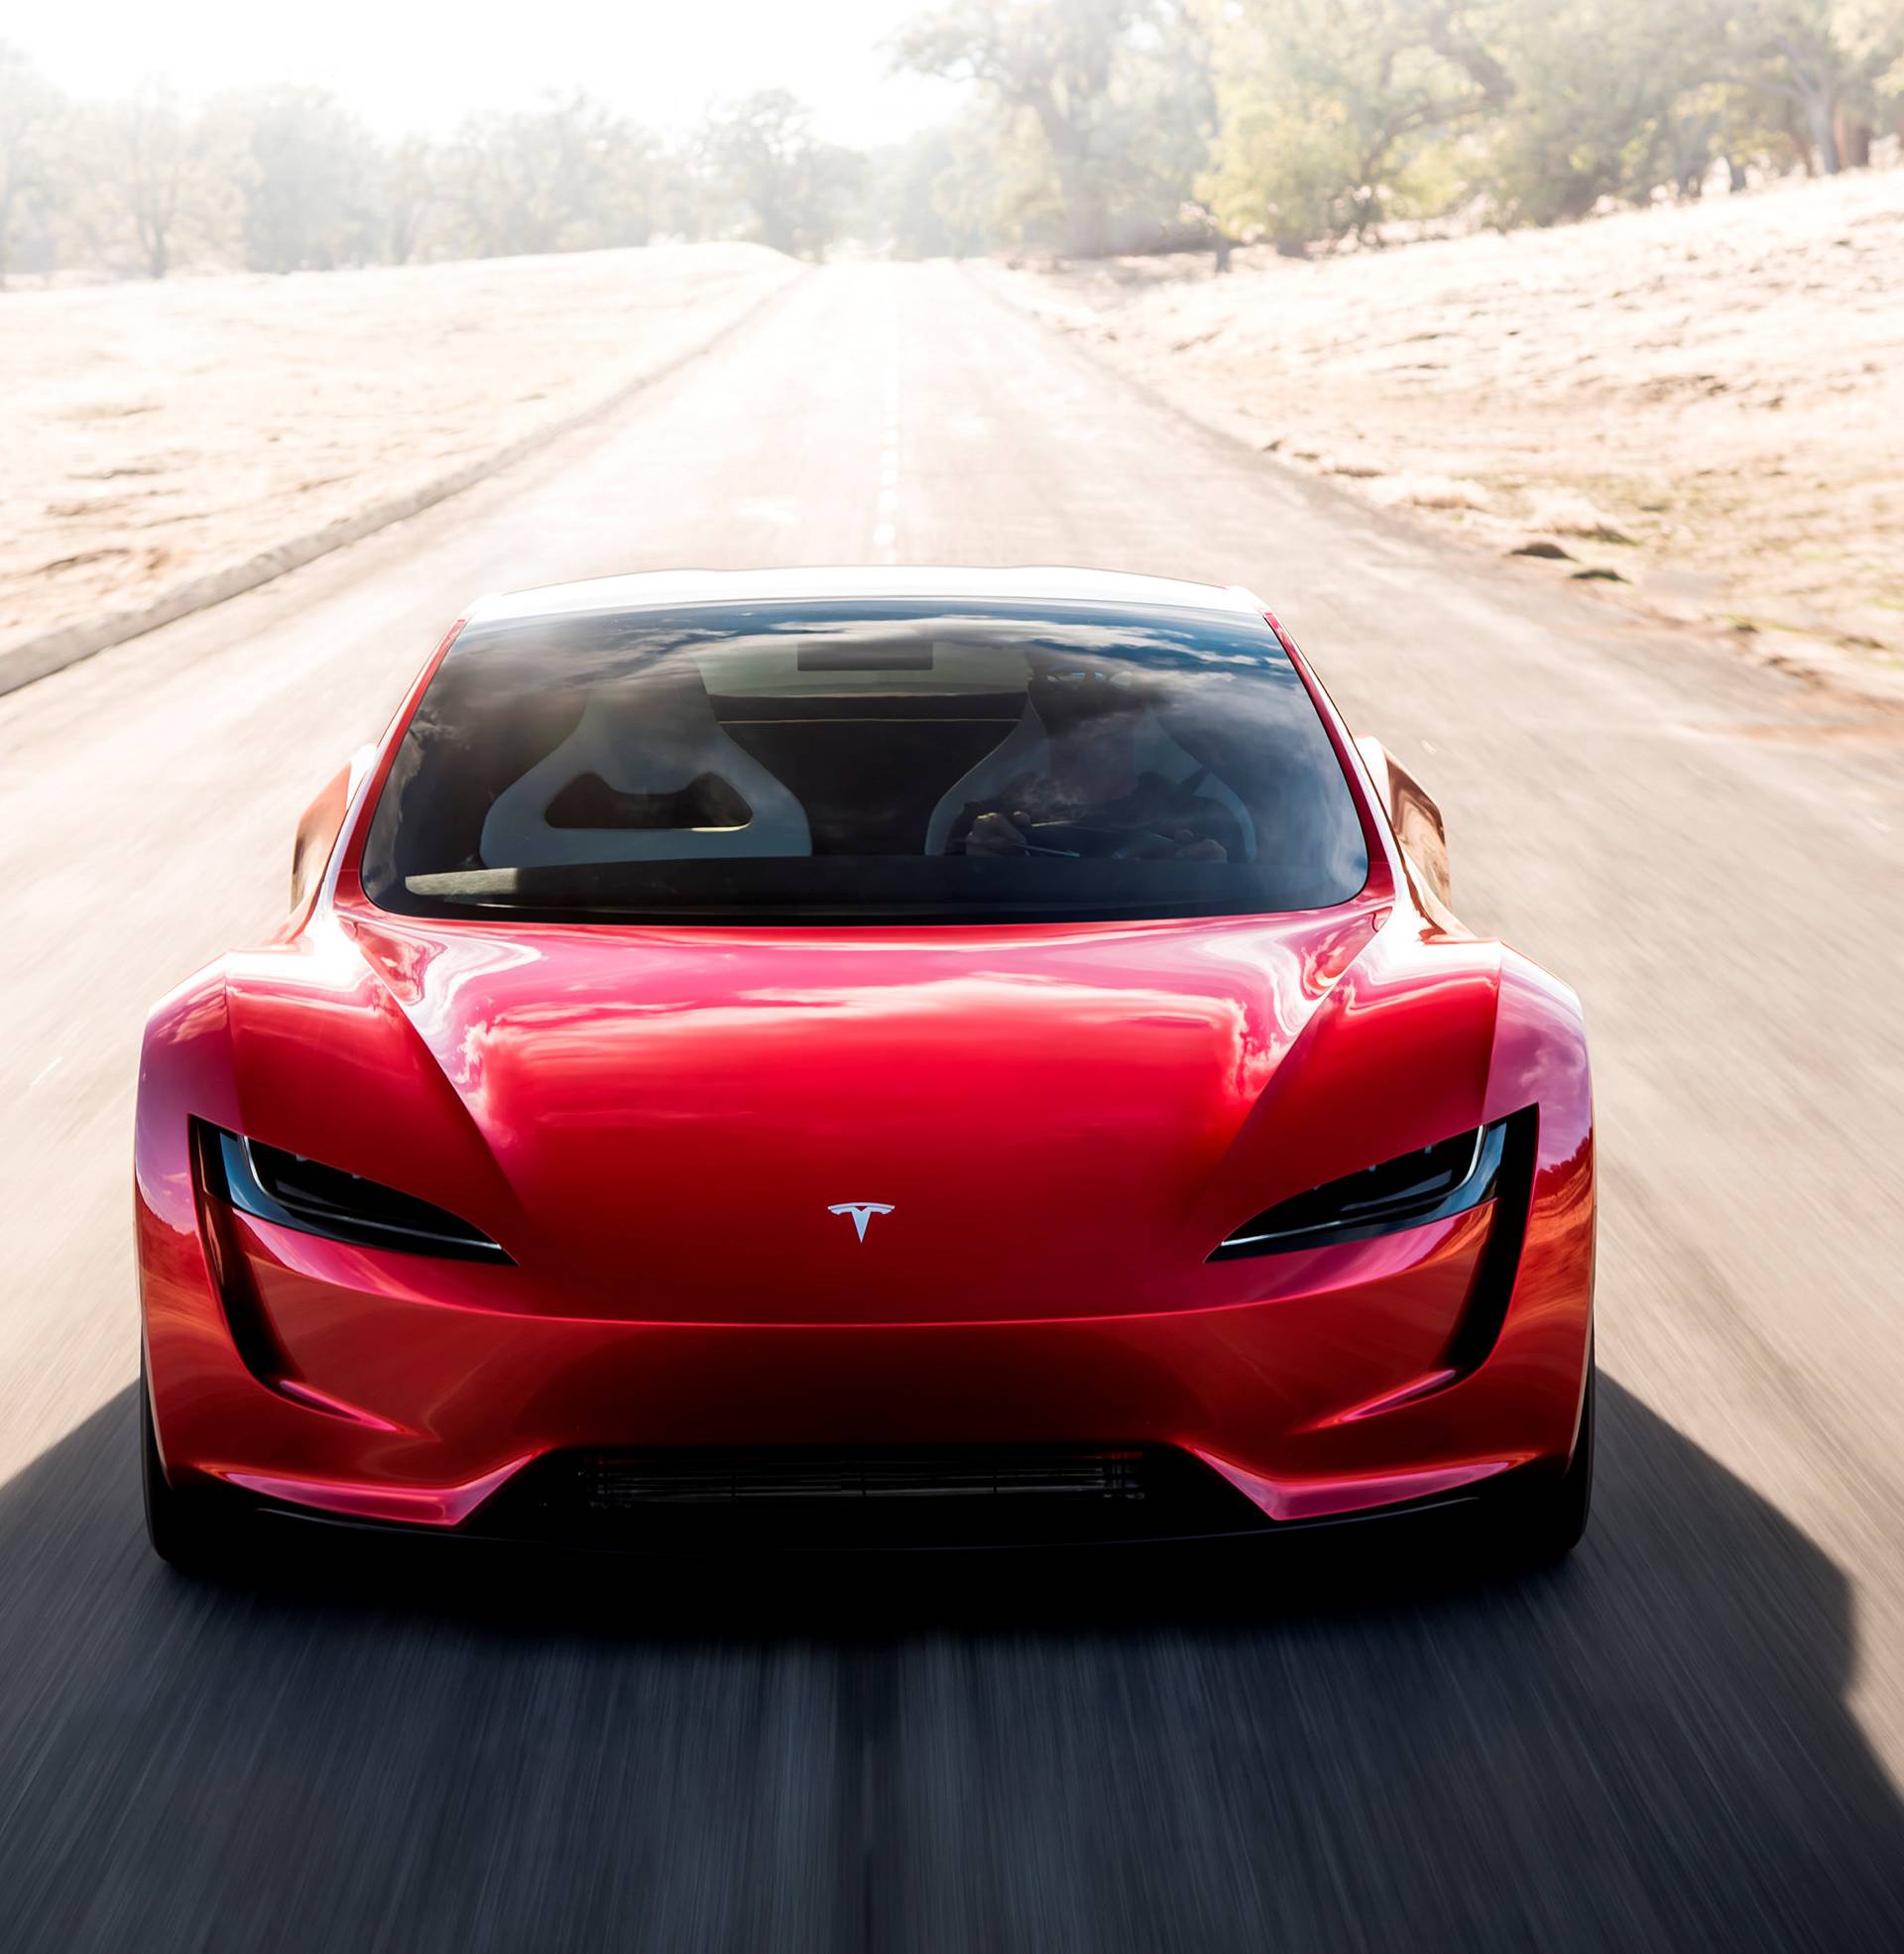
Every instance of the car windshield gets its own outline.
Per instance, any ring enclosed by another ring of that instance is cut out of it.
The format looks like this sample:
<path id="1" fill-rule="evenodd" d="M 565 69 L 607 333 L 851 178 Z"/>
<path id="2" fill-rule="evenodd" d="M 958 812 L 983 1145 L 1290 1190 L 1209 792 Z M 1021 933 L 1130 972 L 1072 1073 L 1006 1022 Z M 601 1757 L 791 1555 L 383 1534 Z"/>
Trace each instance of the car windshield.
<path id="1" fill-rule="evenodd" d="M 1359 814 L 1328 733 L 1289 659 L 1266 624 L 1186 610 L 839 602 L 712 605 L 475 623 L 463 631 L 424 692 L 401 744 L 366 839 L 363 885 L 374 904 L 412 915 L 658 922 L 984 922 L 1236 915 L 1332 906 L 1362 889 L 1368 865 Z"/>

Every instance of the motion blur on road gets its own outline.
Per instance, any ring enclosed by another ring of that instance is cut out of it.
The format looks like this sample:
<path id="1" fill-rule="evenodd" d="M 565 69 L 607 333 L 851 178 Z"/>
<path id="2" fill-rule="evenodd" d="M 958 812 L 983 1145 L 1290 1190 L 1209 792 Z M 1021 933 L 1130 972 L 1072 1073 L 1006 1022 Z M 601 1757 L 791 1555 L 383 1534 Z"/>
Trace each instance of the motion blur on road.
<path id="1" fill-rule="evenodd" d="M 0 1329 L 0 1947 L 28 1949 L 639 1949 L 1887 1948 L 1904 1943 L 1904 717 L 1884 662 L 1774 657 L 1542 557 L 1442 529 L 1271 453 L 1096 356 L 999 267 L 845 249 L 708 305 L 656 359 L 634 344 L 563 411 L 575 424 L 418 514 L 0 695 L 0 887 L 6 891 L 0 1149 L 8 1269 Z M 1602 1176 L 1600 1482 L 1588 1540 L 1561 1571 L 1516 1581 L 1400 1555 L 1375 1527 L 1327 1553 L 561 1571 L 321 1553 L 249 1586 L 189 1582 L 149 1555 L 139 1525 L 127 1141 L 140 1026 L 161 991 L 283 914 L 294 822 L 473 594 L 630 569 L 830 562 L 1087 564 L 1249 584 L 1301 641 L 1358 732 L 1377 733 L 1431 786 L 1449 819 L 1456 908 L 1577 986 L 1595 1043 Z M 68 297 L 52 282 L 0 299 L 0 348 L 45 330 L 27 308 Z M 132 609 L 152 591 L 108 583 L 95 610 Z"/>

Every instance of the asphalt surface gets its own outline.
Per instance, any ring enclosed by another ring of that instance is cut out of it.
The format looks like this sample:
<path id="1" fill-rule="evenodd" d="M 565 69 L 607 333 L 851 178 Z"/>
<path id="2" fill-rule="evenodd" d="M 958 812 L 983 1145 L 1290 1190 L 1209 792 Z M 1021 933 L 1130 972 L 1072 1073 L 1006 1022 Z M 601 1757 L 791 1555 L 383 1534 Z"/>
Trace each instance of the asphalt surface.
<path id="1" fill-rule="evenodd" d="M 10 1276 L 0 1299 L 0 1945 L 10 1949 L 830 1949 L 1884 1948 L 1904 1945 L 1904 747 L 1880 716 L 1709 646 L 1639 628 L 1545 565 L 1498 563 L 1360 507 L 1174 418 L 950 268 L 838 267 L 807 278 L 751 327 L 615 418 L 482 488 L 267 588 L 0 699 L 0 886 L 6 893 L 0 1158 Z M 187 1583 L 147 1556 L 137 1518 L 127 1143 L 139 1025 L 157 993 L 280 915 L 298 809 L 387 712 L 462 599 L 481 590 L 636 567 L 869 560 L 1084 563 L 1249 582 L 1280 611 L 1353 718 L 1420 769 L 1450 815 L 1457 907 L 1574 981 L 1595 1034 L 1604 1170 L 1602 1474 L 1594 1531 L 1566 1570 L 1516 1582 L 1405 1559 L 1375 1530 L 1327 1557 L 973 1561 L 573 1574 L 429 1561 L 346 1570 L 317 1552 L 256 1589 Z"/>

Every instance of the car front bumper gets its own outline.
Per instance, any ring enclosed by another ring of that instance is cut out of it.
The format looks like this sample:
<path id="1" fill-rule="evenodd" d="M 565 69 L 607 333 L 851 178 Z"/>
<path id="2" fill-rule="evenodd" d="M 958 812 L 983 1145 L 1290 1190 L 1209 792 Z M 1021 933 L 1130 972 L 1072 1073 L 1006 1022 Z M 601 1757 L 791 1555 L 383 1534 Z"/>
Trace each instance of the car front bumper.
<path id="1" fill-rule="evenodd" d="M 811 1457 L 922 1448 L 1124 1448 L 1200 1465 L 1206 1483 L 1195 1526 L 1171 1530 L 1214 1531 L 1314 1523 L 1459 1497 L 1511 1474 L 1563 1470 L 1574 1446 L 1590 1347 L 1593 1276 L 1591 1160 L 1538 1180 L 1497 1327 L 1480 1361 L 1453 1364 L 1480 1297 L 1491 1209 L 1290 1263 L 1278 1294 L 1237 1304 L 950 1323 L 672 1323 L 570 1316 L 511 1285 L 521 1272 L 434 1268 L 418 1259 L 334 1244 L 190 1203 L 138 1200 L 138 1227 L 152 1406 L 165 1473 L 174 1486 L 218 1482 L 277 1508 L 442 1533 L 517 1530 L 535 1488 L 607 1457 L 693 1458 L 723 1448 Z M 756 1512 L 755 1533 L 772 1537 L 771 1505 Z"/>

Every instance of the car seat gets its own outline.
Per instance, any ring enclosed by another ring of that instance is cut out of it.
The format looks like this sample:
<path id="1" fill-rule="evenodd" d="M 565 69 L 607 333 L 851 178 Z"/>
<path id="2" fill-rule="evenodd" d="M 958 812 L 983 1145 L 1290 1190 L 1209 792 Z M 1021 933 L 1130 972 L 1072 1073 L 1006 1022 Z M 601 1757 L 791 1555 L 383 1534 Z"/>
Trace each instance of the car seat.
<path id="1" fill-rule="evenodd" d="M 531 867 L 624 861 L 797 857 L 813 852 L 808 819 L 796 796 L 721 728 L 697 672 L 690 666 L 684 672 L 663 673 L 616 693 L 596 693 L 569 736 L 498 796 L 483 823 L 479 852 L 486 867 Z M 678 795 L 708 780 L 744 804 L 746 819 L 731 825 L 662 825 L 632 821 L 627 825 L 587 826 L 550 822 L 550 808 L 566 790 L 593 779 L 612 793 L 599 797 Z"/>
<path id="2" fill-rule="evenodd" d="M 1029 699 L 1014 730 L 947 791 L 935 807 L 928 824 L 924 852 L 928 857 L 945 855 L 955 823 L 967 805 L 996 798 L 1020 776 L 1047 776 L 1052 770 L 1052 737 Z M 1239 823 L 1243 836 L 1245 861 L 1256 860 L 1255 828 L 1247 805 L 1229 786 L 1211 774 L 1164 727 L 1153 708 L 1146 706 L 1134 737 L 1134 765 L 1139 774 L 1153 774 L 1175 785 L 1205 773 L 1194 794 L 1223 805 Z"/>

